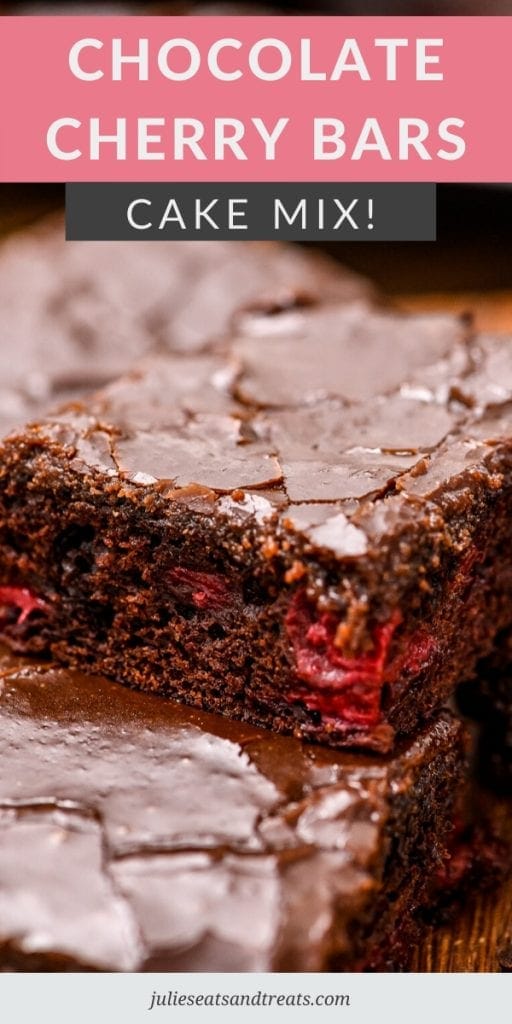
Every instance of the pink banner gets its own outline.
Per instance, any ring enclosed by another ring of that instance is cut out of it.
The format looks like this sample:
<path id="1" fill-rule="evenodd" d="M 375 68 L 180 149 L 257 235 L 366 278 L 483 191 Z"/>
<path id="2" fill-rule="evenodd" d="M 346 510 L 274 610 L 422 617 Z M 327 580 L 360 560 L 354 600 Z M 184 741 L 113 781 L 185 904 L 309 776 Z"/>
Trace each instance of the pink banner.
<path id="1" fill-rule="evenodd" d="M 512 141 L 504 116 L 512 94 L 512 18 L 324 17 L 4 17 L 0 19 L 0 181 L 431 181 L 506 181 L 512 178 Z"/>

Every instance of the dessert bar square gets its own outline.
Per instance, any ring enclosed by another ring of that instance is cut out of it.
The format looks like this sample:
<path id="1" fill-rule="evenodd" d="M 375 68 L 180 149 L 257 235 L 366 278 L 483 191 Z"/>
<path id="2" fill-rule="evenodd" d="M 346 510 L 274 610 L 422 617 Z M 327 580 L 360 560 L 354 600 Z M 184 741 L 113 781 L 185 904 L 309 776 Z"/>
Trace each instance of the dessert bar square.
<path id="1" fill-rule="evenodd" d="M 2 445 L 0 475 L 0 634 L 18 652 L 50 651 L 57 660 L 256 725 L 332 745 L 389 750 L 396 735 L 412 733 L 492 648 L 497 631 L 509 624 L 511 587 L 512 349 L 508 338 L 473 336 L 467 321 L 444 316 L 409 316 L 371 309 L 365 303 L 337 304 L 298 300 L 284 308 L 262 303 L 240 312 L 222 347 L 152 359 L 82 404 L 76 404 L 13 435 Z"/>
<path id="2" fill-rule="evenodd" d="M 210 971 L 394 969 L 405 966 L 420 925 L 415 911 L 434 900 L 446 870 L 451 831 L 463 790 L 465 741 L 461 725 L 445 713 L 392 757 L 341 754 L 214 716 L 57 667 L 0 655 L 0 965 L 3 970 Z"/>

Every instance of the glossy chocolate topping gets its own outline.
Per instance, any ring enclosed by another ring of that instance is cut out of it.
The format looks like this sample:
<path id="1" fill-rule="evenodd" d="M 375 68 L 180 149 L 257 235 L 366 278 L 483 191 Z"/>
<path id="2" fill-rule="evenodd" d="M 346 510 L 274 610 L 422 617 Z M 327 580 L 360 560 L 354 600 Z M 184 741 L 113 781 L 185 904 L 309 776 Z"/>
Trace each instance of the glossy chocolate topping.
<path id="1" fill-rule="evenodd" d="M 0 349 L 0 432 L 4 432 L 60 402 L 110 381 L 146 353 L 194 349 L 224 333 L 236 308 L 263 294 L 273 303 L 286 304 L 296 288 L 308 295 L 330 297 L 345 301 L 370 296 L 372 289 L 364 280 L 311 251 L 273 243 L 202 242 L 122 243 L 66 242 L 61 218 L 50 218 L 45 224 L 7 239 L 0 248 L 0 308 L 2 312 L 2 345 Z"/>
<path id="2" fill-rule="evenodd" d="M 0 942 L 4 962 L 45 967 L 111 970 L 171 969 L 204 970 L 322 969 L 333 954 L 347 954 L 351 924 L 379 890 L 387 844 L 385 829 L 393 798 L 414 786 L 422 766 L 457 737 L 457 727 L 445 716 L 393 759 L 340 755 L 127 690 L 107 681 L 3 655 L 0 670 Z"/>
<path id="3" fill-rule="evenodd" d="M 198 488 L 224 511 L 230 504 L 218 498 L 233 492 L 260 491 L 259 518 L 272 515 L 277 504 L 288 524 L 311 519 L 312 541 L 348 558 L 367 549 L 364 536 L 374 534 L 376 502 L 393 496 L 402 513 L 409 499 L 434 498 L 441 483 L 468 471 L 491 455 L 494 441 L 507 432 L 508 368 L 512 361 L 512 348 L 507 338 L 470 339 L 466 322 L 445 315 L 417 317 L 374 311 L 364 304 L 305 306 L 299 303 L 279 311 L 268 305 L 239 315 L 234 333 L 216 353 L 154 357 L 97 395 L 84 407 L 77 406 L 39 426 L 39 434 L 57 440 L 75 454 L 75 462 L 143 486 L 167 486 L 176 496 L 196 498 Z M 328 503 L 333 515 L 319 535 L 315 523 L 317 503 Z M 312 506 L 299 518 L 293 510 L 298 503 Z M 391 514 L 394 503 L 388 500 L 382 514 Z M 248 497 L 238 494 L 239 511 Z M 503 410 L 497 419 L 497 403 Z"/>
<path id="4" fill-rule="evenodd" d="M 366 549 L 362 536 L 354 549 L 354 530 L 346 531 L 346 518 L 369 537 L 375 536 L 376 514 L 393 518 L 393 501 L 403 517 L 412 499 L 434 499 L 455 477 L 470 480 L 472 472 L 492 478 L 492 450 L 511 433 L 512 345 L 507 337 L 470 337 L 466 322 L 445 315 L 416 317 L 374 311 L 358 303 L 346 306 L 297 308 L 281 312 L 260 310 L 240 317 L 238 328 L 221 353 L 148 360 L 138 371 L 107 388 L 83 410 L 83 422 L 74 410 L 40 432 L 67 426 L 62 438 L 89 463 L 96 462 L 104 471 L 142 485 L 163 484 L 179 490 L 198 485 L 218 496 L 239 489 L 266 493 L 268 516 L 278 503 L 287 522 L 299 522 L 292 508 L 298 503 L 312 506 L 299 518 L 315 520 L 317 503 L 329 503 L 333 519 L 321 535 L 330 551 L 349 557 Z"/>

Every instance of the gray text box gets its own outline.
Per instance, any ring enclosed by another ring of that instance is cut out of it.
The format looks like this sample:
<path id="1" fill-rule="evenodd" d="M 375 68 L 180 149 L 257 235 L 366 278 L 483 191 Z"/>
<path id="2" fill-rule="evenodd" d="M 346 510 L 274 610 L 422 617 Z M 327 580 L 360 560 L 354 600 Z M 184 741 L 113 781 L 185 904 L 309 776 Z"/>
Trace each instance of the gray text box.
<path id="1" fill-rule="evenodd" d="M 256 240 L 279 239 L 299 241 L 428 241 L 436 240 L 436 185 L 428 183 L 325 184 L 307 183 L 260 183 L 75 183 L 66 185 L 66 238 L 70 240 L 116 240 L 237 239 Z"/>

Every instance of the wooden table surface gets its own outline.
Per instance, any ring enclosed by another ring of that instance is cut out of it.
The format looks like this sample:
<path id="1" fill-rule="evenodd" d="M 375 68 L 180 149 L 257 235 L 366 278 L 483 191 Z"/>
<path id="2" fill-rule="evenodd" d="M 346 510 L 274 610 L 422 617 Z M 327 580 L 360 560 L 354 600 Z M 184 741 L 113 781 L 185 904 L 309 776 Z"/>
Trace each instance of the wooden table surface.
<path id="1" fill-rule="evenodd" d="M 504 866 L 504 875 L 499 883 L 489 884 L 480 889 L 477 883 L 449 911 L 447 924 L 428 927 L 420 946 L 414 950 L 411 966 L 411 971 L 436 972 L 500 972 L 500 955 L 512 942 L 512 858 L 510 868 Z M 481 793 L 475 786 L 473 799 L 475 806 L 479 806 L 484 798 L 486 820 L 492 825 L 495 836 L 503 840 L 503 853 L 512 848 L 512 799 L 494 797 L 487 793 Z M 504 855 L 504 862 L 507 866 L 508 857 Z"/>
<path id="2" fill-rule="evenodd" d="M 453 253 L 440 246 L 439 253 L 445 260 L 444 274 L 453 266 L 453 280 L 447 279 L 447 291 L 421 291 L 421 282 L 424 277 L 427 252 L 412 245 L 406 254 L 399 249 L 395 275 L 389 261 L 386 265 L 386 283 L 393 294 L 393 301 L 402 308 L 413 311 L 440 310 L 459 312 L 473 311 L 479 329 L 486 331 L 510 331 L 512 344 L 512 270 L 509 289 L 503 287 L 503 238 L 501 238 L 500 258 L 496 276 L 500 288 L 488 287 L 493 276 L 487 259 L 485 269 L 487 290 L 466 290 L 466 281 L 478 279 L 479 269 L 475 264 L 480 250 L 478 244 L 474 244 L 474 255 L 468 260 L 467 239 L 461 244 L 458 264 L 457 245 Z M 415 971 L 479 972 L 499 970 L 499 951 L 508 940 L 512 941 L 512 854 L 510 876 L 493 888 L 470 892 L 456 911 L 448 924 L 429 928 L 420 947 L 414 951 L 411 969 Z M 1 186 L 0 191 L 0 235 L 36 218 L 39 214 L 58 205 L 62 195 L 61 189 L 54 187 L 38 190 L 33 187 L 21 194 L 19 187 Z M 494 798 L 490 802 L 492 818 L 500 835 L 512 844 L 512 796 L 510 801 Z M 406 262 L 407 266 L 407 292 L 401 293 L 400 282 Z M 464 279 L 461 290 L 457 266 L 464 266 Z M 359 256 L 357 270 L 365 269 Z M 487 239 L 487 253 L 492 249 L 491 242 Z M 339 246 L 336 255 L 345 256 Z M 415 260 L 418 270 L 414 272 Z M 375 262 L 375 249 L 372 257 Z"/>

